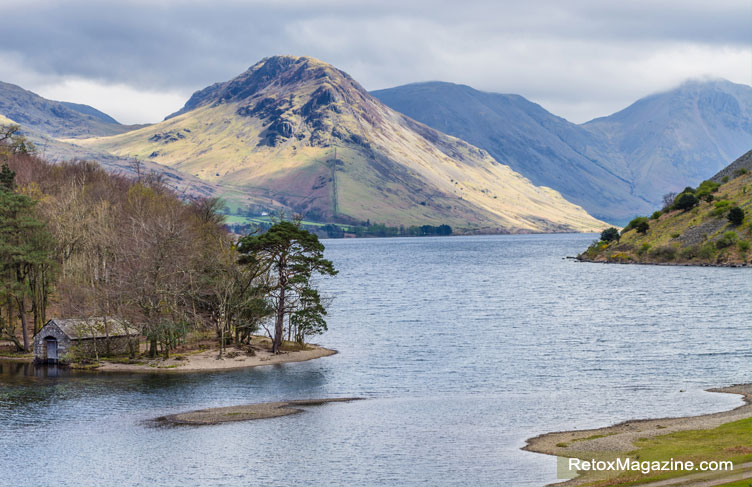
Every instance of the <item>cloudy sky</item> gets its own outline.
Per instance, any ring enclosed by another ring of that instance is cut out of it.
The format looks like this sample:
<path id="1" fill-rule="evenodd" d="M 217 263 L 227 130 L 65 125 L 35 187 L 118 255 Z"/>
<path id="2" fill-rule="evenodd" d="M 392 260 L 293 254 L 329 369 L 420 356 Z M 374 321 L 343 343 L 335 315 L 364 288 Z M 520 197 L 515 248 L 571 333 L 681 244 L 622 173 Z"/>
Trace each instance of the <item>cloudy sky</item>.
<path id="1" fill-rule="evenodd" d="M 619 110 L 644 95 L 671 88 L 687 78 L 719 77 L 746 84 L 752 83 L 751 3 L 747 0 L 538 0 L 529 2 L 501 0 L 475 1 L 383 0 L 366 2 L 333 0 L 224 1 L 183 0 L 106 1 L 0 0 L 0 81 L 14 83 L 48 98 L 90 104 L 125 123 L 155 122 L 181 107 L 192 92 L 212 83 L 230 79 L 264 57 L 276 54 L 310 55 L 325 60 L 348 72 L 367 89 L 379 89 L 417 81 L 440 80 L 467 84 L 486 91 L 521 94 L 570 121 L 581 122 Z"/>

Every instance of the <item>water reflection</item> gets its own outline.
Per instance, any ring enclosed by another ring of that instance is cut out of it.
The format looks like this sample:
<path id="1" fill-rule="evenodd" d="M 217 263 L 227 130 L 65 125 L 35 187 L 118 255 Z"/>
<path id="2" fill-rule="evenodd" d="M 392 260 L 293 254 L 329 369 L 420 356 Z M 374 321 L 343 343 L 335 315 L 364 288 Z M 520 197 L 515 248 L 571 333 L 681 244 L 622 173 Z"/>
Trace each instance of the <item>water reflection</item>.
<path id="1" fill-rule="evenodd" d="M 55 365 L 39 365 L 24 361 L 8 360 L 0 359 L 0 384 L 4 383 L 8 383 L 15 378 L 27 377 L 42 378 L 47 378 L 70 377 L 72 373 L 71 368 Z"/>

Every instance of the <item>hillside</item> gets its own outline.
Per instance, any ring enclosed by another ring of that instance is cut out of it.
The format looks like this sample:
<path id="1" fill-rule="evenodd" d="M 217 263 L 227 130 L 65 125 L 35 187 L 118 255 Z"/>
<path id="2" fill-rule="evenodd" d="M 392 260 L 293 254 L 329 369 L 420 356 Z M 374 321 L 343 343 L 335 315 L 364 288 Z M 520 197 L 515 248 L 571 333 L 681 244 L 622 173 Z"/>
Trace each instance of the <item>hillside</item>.
<path id="1" fill-rule="evenodd" d="M 64 137 L 75 138 L 117 134 L 132 130 L 132 126 L 121 125 L 111 117 L 90 106 L 49 100 L 13 84 L 0 82 L 0 114 L 25 127 L 53 137 Z"/>
<path id="2" fill-rule="evenodd" d="M 123 175 L 133 178 L 137 177 L 139 172 L 143 174 L 158 174 L 162 179 L 165 185 L 180 194 L 190 198 L 215 196 L 219 191 L 215 185 L 173 169 L 165 167 L 150 161 L 137 161 L 132 158 L 114 156 L 103 152 L 82 147 L 71 142 L 62 141 L 40 131 L 21 124 L 0 114 L 0 127 L 12 125 L 19 125 L 22 133 L 27 140 L 33 143 L 37 154 L 50 162 L 56 163 L 80 160 L 94 161 L 111 173 Z M 244 195 L 237 195 L 237 199 L 242 199 L 250 203 L 253 199 Z"/>
<path id="3" fill-rule="evenodd" d="M 393 225 L 447 224 L 464 233 L 590 231 L 603 228 L 603 224 L 550 188 L 534 186 L 529 180 L 492 158 L 487 152 L 424 125 L 392 110 L 370 95 L 352 77 L 328 64 L 309 57 L 277 56 L 264 59 L 231 81 L 217 83 L 195 93 L 181 110 L 158 124 L 119 135 L 72 141 L 95 150 L 102 150 L 121 157 L 134 157 L 162 164 L 219 185 L 228 190 L 251 193 L 266 199 L 269 205 L 281 204 L 316 221 L 359 222 L 368 220 Z"/>
<path id="4" fill-rule="evenodd" d="M 645 213 L 659 204 L 663 194 L 697 184 L 719 170 L 730 160 L 744 153 L 749 144 L 752 107 L 752 88 L 719 80 L 688 82 L 673 90 L 645 97 L 620 112 L 579 125 L 572 124 L 520 96 L 481 92 L 465 86 L 439 82 L 418 83 L 372 92 L 375 96 L 392 108 L 434 128 L 461 138 L 486 150 L 494 157 L 539 184 L 553 188 L 597 217 L 618 224 L 624 224 L 635 215 Z"/>
<path id="5" fill-rule="evenodd" d="M 468 86 L 442 82 L 425 82 L 376 91 L 370 93 L 392 108 L 436 129 L 460 138 L 486 150 L 495 158 L 529 178 L 533 183 L 554 188 L 571 201 L 582 206 L 594 216 L 609 221 L 628 220 L 635 214 L 647 211 L 653 206 L 648 202 L 632 195 L 630 181 L 622 176 L 625 171 L 619 164 L 621 157 L 610 157 L 607 146 L 578 126 L 552 114 L 536 104 L 518 95 L 481 92 Z"/>
<path id="6" fill-rule="evenodd" d="M 707 81 L 687 81 L 676 89 L 643 98 L 627 108 L 610 116 L 591 121 L 583 125 L 586 130 L 607 141 L 627 161 L 635 193 L 655 202 L 668 191 L 681 191 L 684 187 L 697 185 L 726 166 L 728 161 L 736 159 L 748 150 L 752 136 L 752 88 L 722 80 Z"/>
<path id="7" fill-rule="evenodd" d="M 601 234 L 601 241 L 596 242 L 577 258 L 584 261 L 626 263 L 750 266 L 752 259 L 752 155 L 751 150 L 713 178 L 694 188 L 688 188 L 675 197 L 671 206 L 648 217 L 635 218 L 616 238 L 615 230 Z"/>

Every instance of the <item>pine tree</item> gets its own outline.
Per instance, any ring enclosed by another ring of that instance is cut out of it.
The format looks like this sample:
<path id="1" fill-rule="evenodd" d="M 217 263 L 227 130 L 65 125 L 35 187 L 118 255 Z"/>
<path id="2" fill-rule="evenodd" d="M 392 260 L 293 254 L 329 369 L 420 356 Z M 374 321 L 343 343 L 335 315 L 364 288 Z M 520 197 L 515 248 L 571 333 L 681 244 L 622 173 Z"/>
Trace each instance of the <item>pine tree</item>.
<path id="1" fill-rule="evenodd" d="M 284 330 L 285 316 L 292 320 L 287 326 L 298 327 L 294 335 L 302 340 L 304 335 L 322 331 L 327 328 L 323 315 L 327 314 L 319 295 L 311 281 L 314 274 L 333 275 L 338 274 L 331 262 L 323 257 L 324 247 L 315 235 L 288 221 L 282 221 L 274 225 L 265 234 L 245 236 L 239 243 L 238 249 L 241 255 L 240 263 L 247 265 L 262 265 L 267 269 L 269 285 L 276 314 L 273 342 L 273 352 L 279 354 Z"/>

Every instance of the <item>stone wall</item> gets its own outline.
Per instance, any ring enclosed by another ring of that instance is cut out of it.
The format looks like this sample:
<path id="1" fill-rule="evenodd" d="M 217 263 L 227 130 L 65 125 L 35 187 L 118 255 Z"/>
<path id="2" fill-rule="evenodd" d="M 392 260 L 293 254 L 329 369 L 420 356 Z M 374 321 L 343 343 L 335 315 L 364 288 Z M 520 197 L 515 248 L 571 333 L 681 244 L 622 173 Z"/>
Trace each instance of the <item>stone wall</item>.
<path id="1" fill-rule="evenodd" d="M 129 353 L 128 340 L 136 337 L 118 336 L 118 337 L 102 338 L 91 338 L 74 340 L 71 345 L 69 360 L 74 360 L 85 358 L 93 358 L 97 356 L 120 355 Z"/>
<path id="2" fill-rule="evenodd" d="M 121 355 L 129 353 L 129 340 L 136 340 L 136 337 L 121 336 L 108 338 L 91 338 L 71 340 L 55 326 L 45 326 L 34 338 L 34 361 L 40 363 L 47 361 L 46 339 L 50 337 L 57 339 L 57 351 L 58 363 L 63 364 L 96 357 L 96 356 Z"/>
<path id="3" fill-rule="evenodd" d="M 70 352 L 71 340 L 55 326 L 45 326 L 34 338 L 34 358 L 35 362 L 43 362 L 47 359 L 46 338 L 51 337 L 57 339 L 57 355 L 59 360 L 63 359 Z"/>

